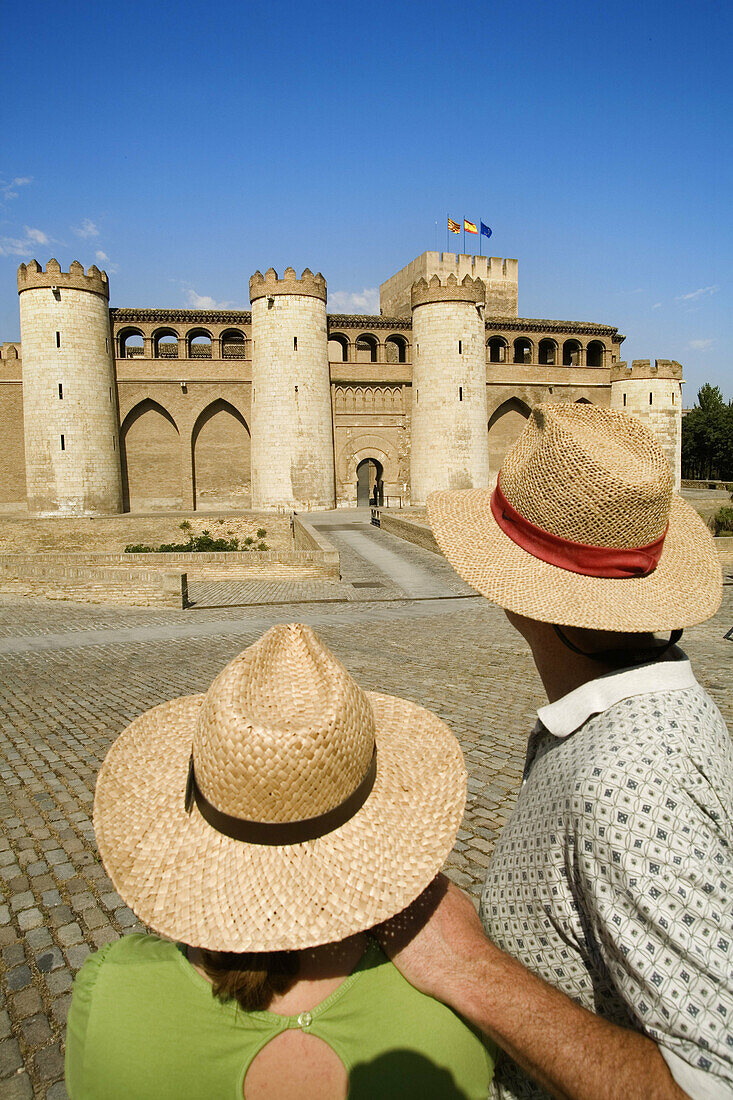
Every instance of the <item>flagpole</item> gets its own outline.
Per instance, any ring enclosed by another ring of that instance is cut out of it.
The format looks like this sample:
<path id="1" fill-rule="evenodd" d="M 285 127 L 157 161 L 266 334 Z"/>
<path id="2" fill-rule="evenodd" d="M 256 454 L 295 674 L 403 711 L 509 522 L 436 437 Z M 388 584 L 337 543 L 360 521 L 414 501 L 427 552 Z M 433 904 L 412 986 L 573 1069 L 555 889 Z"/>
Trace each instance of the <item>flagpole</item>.
<path id="1" fill-rule="evenodd" d="M 449 243 L 448 245 L 449 239 L 448 220 L 448 216 L 446 212 L 446 252 L 450 251 L 449 250 Z"/>

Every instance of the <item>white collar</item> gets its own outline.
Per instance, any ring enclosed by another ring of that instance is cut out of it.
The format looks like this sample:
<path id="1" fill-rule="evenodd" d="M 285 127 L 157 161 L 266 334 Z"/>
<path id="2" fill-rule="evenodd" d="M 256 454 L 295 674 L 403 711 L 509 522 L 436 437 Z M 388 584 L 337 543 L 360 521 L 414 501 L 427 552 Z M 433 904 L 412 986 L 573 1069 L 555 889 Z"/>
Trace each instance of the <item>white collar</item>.
<path id="1" fill-rule="evenodd" d="M 653 664 L 639 666 L 603 676 L 584 684 L 552 703 L 540 708 L 537 713 L 541 723 L 554 737 L 563 738 L 573 733 L 593 715 L 601 713 L 622 700 L 633 696 L 660 691 L 679 690 L 693 687 L 697 684 L 688 659 L 684 656 L 680 659 L 657 662 Z"/>

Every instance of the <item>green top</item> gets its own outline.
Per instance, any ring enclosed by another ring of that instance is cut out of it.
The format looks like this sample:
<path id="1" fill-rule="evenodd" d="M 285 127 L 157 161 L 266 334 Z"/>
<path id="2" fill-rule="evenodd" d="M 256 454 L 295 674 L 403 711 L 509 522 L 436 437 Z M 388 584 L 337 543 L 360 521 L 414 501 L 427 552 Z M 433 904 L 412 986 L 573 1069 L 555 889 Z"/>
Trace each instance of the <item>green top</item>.
<path id="1" fill-rule="evenodd" d="M 299 1028 L 324 1040 L 342 1061 L 349 1075 L 349 1100 L 401 1100 L 435 1098 L 446 1100 L 485 1100 L 493 1073 L 494 1053 L 452 1010 L 413 989 L 372 940 L 353 973 L 323 1002 L 310 1011 L 291 1018 L 266 1011 L 244 1012 L 235 1001 L 221 1002 L 212 995 L 211 985 L 193 968 L 176 945 L 152 935 L 129 935 L 88 957 L 77 976 L 68 1018 L 66 1048 L 66 1085 L 71 1100 L 216 1100 L 242 1100 L 245 1075 L 256 1054 L 273 1038 L 286 1029 Z"/>

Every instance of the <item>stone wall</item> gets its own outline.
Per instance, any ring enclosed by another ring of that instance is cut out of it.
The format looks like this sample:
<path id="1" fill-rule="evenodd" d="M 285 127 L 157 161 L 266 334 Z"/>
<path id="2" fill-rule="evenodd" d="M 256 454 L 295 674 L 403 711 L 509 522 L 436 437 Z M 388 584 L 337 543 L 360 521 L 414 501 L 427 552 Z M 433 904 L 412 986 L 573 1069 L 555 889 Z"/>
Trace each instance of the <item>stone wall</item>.
<path id="1" fill-rule="evenodd" d="M 30 286 L 19 276 L 22 345 L 24 361 L 23 382 L 24 429 L 28 507 L 34 513 L 96 514 L 121 511 L 122 503 L 115 377 L 107 298 L 97 292 L 63 284 L 69 277 L 55 271 L 50 260 L 45 276 L 38 271 Z M 83 271 L 74 281 L 84 280 Z"/>
<path id="2" fill-rule="evenodd" d="M 518 260 L 477 256 L 447 252 L 425 252 L 403 268 L 380 286 L 380 309 L 385 316 L 398 317 L 409 315 L 411 302 L 411 289 L 413 284 L 422 278 L 429 280 L 434 274 L 444 283 L 452 274 L 460 283 L 467 274 L 471 279 L 480 278 L 486 287 L 486 316 L 516 317 L 518 310 Z"/>

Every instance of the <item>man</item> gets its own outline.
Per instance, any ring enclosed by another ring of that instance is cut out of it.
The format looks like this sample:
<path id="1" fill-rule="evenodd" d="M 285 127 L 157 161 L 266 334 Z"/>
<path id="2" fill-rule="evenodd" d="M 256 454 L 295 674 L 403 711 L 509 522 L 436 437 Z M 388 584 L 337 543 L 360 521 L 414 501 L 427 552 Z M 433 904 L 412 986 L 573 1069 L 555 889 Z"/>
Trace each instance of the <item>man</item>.
<path id="1" fill-rule="evenodd" d="M 572 404 L 536 406 L 521 437 L 506 457 L 495 492 L 479 490 L 434 494 L 428 502 L 429 519 L 442 550 L 462 577 L 502 608 L 528 643 L 548 697 L 529 741 L 523 785 L 514 814 L 501 835 L 488 870 L 480 911 L 487 938 L 468 898 L 443 879 L 384 934 L 386 948 L 412 984 L 446 1002 L 492 1037 L 506 1053 L 497 1070 L 496 1097 L 560 1097 L 574 1100 L 733 1099 L 733 869 L 733 751 L 724 722 L 675 644 L 683 627 L 713 616 L 721 600 L 721 571 L 712 539 L 693 509 L 672 492 L 672 477 L 659 446 L 641 423 L 619 412 Z M 669 641 L 655 642 L 656 631 L 672 632 Z"/>

